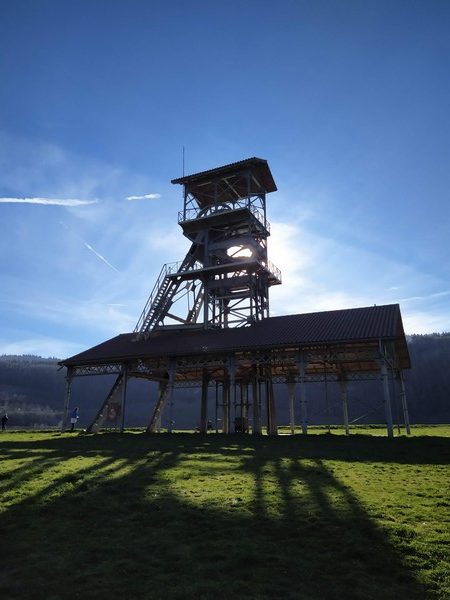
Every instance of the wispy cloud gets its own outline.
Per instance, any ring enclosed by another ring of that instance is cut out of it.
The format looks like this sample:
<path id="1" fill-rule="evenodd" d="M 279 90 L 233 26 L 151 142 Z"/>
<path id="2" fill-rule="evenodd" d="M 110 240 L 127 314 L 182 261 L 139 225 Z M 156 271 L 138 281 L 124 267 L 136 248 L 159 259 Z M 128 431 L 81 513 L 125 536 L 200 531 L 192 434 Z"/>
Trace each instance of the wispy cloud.
<path id="1" fill-rule="evenodd" d="M 7 355 L 15 355 L 30 354 L 45 357 L 51 357 L 62 358 L 73 355 L 85 349 L 84 344 L 79 344 L 75 342 L 68 342 L 67 340 L 50 337 L 43 337 L 38 337 L 26 338 L 11 342 L 11 341 L 0 338 L 0 353 Z"/>
<path id="2" fill-rule="evenodd" d="M 450 324 L 448 316 L 445 312 L 439 311 L 435 313 L 426 309 L 425 311 L 402 311 L 404 329 L 407 334 L 424 334 L 436 332 L 446 332 L 450 331 Z"/>
<path id="3" fill-rule="evenodd" d="M 420 301 L 427 300 L 444 297 L 450 295 L 450 290 L 446 290 L 448 291 L 444 291 L 430 294 L 422 296 L 413 296 L 405 298 L 400 299 L 399 302 L 405 303 L 408 302 Z"/>
<path id="4" fill-rule="evenodd" d="M 16 198 L 2 197 L 0 199 L 0 203 L 34 204 L 41 205 L 51 205 L 72 207 L 95 204 L 99 201 L 97 199 L 93 200 L 71 199 L 49 198 L 34 197 L 30 198 Z"/>
<path id="5" fill-rule="evenodd" d="M 418 295 L 405 295 L 405 289 L 427 289 L 419 274 L 394 260 L 390 260 L 361 248 L 356 253 L 354 247 L 348 248 L 344 243 L 311 233 L 307 229 L 294 222 L 272 222 L 272 234 L 269 244 L 269 255 L 276 265 L 282 267 L 283 285 L 271 289 L 271 314 L 276 315 L 339 309 L 397 302 L 401 303 L 405 329 L 409 333 L 424 333 L 434 331 L 447 331 L 449 327 L 449 312 L 446 303 L 450 290 L 445 288 L 433 293 Z M 400 299 L 399 289 L 404 293 Z M 347 269 L 350 263 L 353 269 Z"/>
<path id="6" fill-rule="evenodd" d="M 26 317 L 28 324 L 34 321 L 45 322 L 48 332 L 55 331 L 59 332 L 65 330 L 60 328 L 70 322 L 77 324 L 75 338 L 80 337 L 85 340 L 83 344 L 85 348 L 87 344 L 96 345 L 106 337 L 133 330 L 140 313 L 141 306 L 137 307 L 108 302 L 108 292 L 105 296 L 102 290 L 87 298 L 56 298 L 52 295 L 48 294 L 46 290 L 34 294 L 32 301 L 26 301 L 11 302 L 0 298 L 3 314 L 8 314 L 12 323 L 14 316 L 22 319 Z M 11 327 L 10 343 L 15 343 L 16 338 L 27 337 L 28 330 L 23 333 L 19 330 Z M 6 338 L 10 329 L 7 325 L 0 333 L 0 342 L 6 343 Z M 10 350 L 4 353 L 17 353 Z M 0 343 L 0 355 L 3 347 Z M 22 353 L 35 353 L 26 351 Z"/>
<path id="7" fill-rule="evenodd" d="M 134 196 L 129 196 L 125 198 L 129 201 L 138 200 L 144 200 L 148 199 L 152 200 L 154 199 L 158 199 L 162 196 L 161 195 L 157 193 L 152 193 L 150 194 Z"/>

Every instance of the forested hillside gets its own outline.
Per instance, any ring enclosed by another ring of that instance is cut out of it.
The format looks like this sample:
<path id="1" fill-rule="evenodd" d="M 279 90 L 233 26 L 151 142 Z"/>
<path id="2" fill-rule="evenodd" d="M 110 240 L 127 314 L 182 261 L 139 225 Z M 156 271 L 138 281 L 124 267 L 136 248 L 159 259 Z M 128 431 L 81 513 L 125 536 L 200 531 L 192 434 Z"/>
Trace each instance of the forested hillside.
<path id="1" fill-rule="evenodd" d="M 65 383 L 63 370 L 58 370 L 58 359 L 54 358 L 45 359 L 40 357 L 25 355 L 21 356 L 0 356 L 0 411 L 7 412 L 10 420 L 9 424 L 14 427 L 31 426 L 55 426 L 61 421 L 61 409 Z"/>
<path id="2" fill-rule="evenodd" d="M 407 374 L 407 392 L 413 417 L 420 422 L 438 422 L 446 423 L 450 422 L 450 333 L 428 335 L 414 335 L 408 337 L 408 345 L 412 364 L 412 368 Z"/>
<path id="3" fill-rule="evenodd" d="M 48 359 L 32 356 L 0 356 L 0 411 L 7 412 L 10 420 L 8 424 L 11 428 L 59 426 L 61 420 L 65 386 L 65 369 L 59 369 L 56 359 Z M 450 423 L 450 333 L 427 335 L 414 335 L 407 338 L 413 368 L 406 374 L 407 394 L 412 423 Z M 349 404 L 350 420 L 357 422 L 383 422 L 383 416 L 381 387 L 377 381 L 358 384 L 352 384 L 349 391 Z M 341 407 L 338 386 L 330 384 L 326 391 L 322 384 L 311 384 L 308 389 L 310 423 L 341 423 Z M 75 378 L 73 388 L 73 400 L 80 406 L 81 412 L 80 426 L 85 427 L 98 408 L 111 384 L 111 377 Z M 155 385 L 139 380 L 130 380 L 127 407 L 127 426 L 143 426 L 147 424 L 155 398 Z M 177 427 L 194 427 L 199 421 L 199 390 L 177 390 L 174 412 Z M 276 386 L 278 418 L 280 423 L 288 423 L 286 386 Z M 402 420 L 398 401 L 393 401 L 394 420 Z M 214 417 L 214 399 L 210 399 L 210 415 Z"/>

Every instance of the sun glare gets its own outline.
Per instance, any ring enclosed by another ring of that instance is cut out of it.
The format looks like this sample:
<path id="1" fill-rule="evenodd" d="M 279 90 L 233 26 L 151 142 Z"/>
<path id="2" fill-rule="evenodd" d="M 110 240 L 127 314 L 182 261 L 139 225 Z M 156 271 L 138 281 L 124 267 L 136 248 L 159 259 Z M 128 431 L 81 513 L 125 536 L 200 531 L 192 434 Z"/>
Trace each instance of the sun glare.
<path id="1" fill-rule="evenodd" d="M 241 246 L 234 246 L 227 249 L 227 255 L 232 258 L 249 258 L 252 256 L 252 252 L 249 247 Z"/>

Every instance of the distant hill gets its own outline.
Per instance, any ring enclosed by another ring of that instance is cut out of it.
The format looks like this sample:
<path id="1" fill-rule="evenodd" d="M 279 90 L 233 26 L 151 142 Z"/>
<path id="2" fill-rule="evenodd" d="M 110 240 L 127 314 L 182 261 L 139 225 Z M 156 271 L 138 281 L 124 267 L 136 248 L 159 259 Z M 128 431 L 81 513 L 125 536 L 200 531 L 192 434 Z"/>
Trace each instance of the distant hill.
<path id="1" fill-rule="evenodd" d="M 58 370 L 58 359 L 54 358 L 47 359 L 32 355 L 14 356 L 2 355 L 0 359 L 0 410 L 7 411 L 10 419 L 9 423 L 12 427 L 33 426 L 53 426 L 59 424 L 61 417 L 62 400 L 64 393 L 65 383 L 63 370 Z"/>
<path id="2" fill-rule="evenodd" d="M 65 369 L 59 369 L 57 358 L 44 358 L 28 355 L 18 356 L 2 355 L 0 359 L 0 411 L 7 411 L 10 418 L 8 425 L 12 427 L 39 427 L 58 426 L 61 420 L 65 391 Z M 450 332 L 441 334 L 413 335 L 407 338 L 413 367 L 405 376 L 411 423 L 450 423 Z M 350 420 L 358 423 L 383 421 L 382 396 L 379 381 L 351 384 L 349 391 L 349 406 Z M 75 378 L 73 386 L 73 402 L 79 406 L 81 415 L 80 426 L 87 426 L 104 398 L 114 379 L 110 376 Z M 311 423 L 342 422 L 339 392 L 336 385 L 329 384 L 326 391 L 323 384 L 308 385 L 309 419 Z M 145 426 L 148 422 L 156 395 L 156 384 L 140 380 L 130 380 L 127 404 L 127 426 Z M 185 390 L 177 390 L 174 409 L 174 418 L 178 427 L 193 427 L 199 422 L 199 389 Z M 288 423 L 286 386 L 280 385 L 275 387 L 277 402 L 278 419 L 280 423 Z M 394 420 L 401 419 L 400 403 L 393 401 Z M 210 397 L 210 415 L 214 421 L 215 401 Z"/>
<path id="3" fill-rule="evenodd" d="M 450 423 L 450 332 L 438 334 L 408 336 L 408 346 L 411 358 L 412 368 L 407 374 L 407 390 L 411 412 L 416 422 L 431 423 Z"/>

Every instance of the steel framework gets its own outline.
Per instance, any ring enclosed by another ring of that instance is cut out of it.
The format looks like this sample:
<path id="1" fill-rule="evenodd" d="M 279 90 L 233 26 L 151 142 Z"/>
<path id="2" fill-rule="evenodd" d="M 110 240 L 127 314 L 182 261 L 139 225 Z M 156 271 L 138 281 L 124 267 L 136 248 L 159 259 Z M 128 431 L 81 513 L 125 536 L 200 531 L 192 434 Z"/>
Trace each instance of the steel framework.
<path id="1" fill-rule="evenodd" d="M 281 284 L 281 271 L 268 261 L 267 240 L 270 234 L 270 227 L 266 215 L 266 193 L 276 190 L 267 162 L 261 159 L 254 158 L 206 172 L 177 179 L 171 183 L 183 184 L 184 205 L 178 219 L 184 235 L 190 240 L 191 246 L 183 261 L 164 265 L 135 328 L 138 339 L 147 338 L 154 329 L 170 326 L 174 321 L 186 325 L 200 324 L 204 329 L 250 325 L 269 316 L 269 286 Z M 187 314 L 181 315 L 177 312 L 176 301 L 187 295 L 191 296 Z"/>
<path id="2" fill-rule="evenodd" d="M 169 432 L 173 426 L 172 409 L 175 388 L 201 387 L 200 432 L 208 431 L 208 395 L 215 390 L 216 420 L 220 414 L 222 432 L 240 431 L 261 434 L 265 413 L 269 435 L 278 433 L 274 384 L 285 384 L 288 390 L 291 433 L 295 432 L 295 404 L 299 401 L 302 432 L 306 434 L 308 429 L 307 384 L 318 383 L 340 386 L 344 428 L 349 433 L 348 404 L 348 382 L 353 381 L 376 380 L 381 381 L 388 436 L 393 436 L 390 385 L 396 380 L 406 429 L 409 434 L 409 419 L 402 371 L 410 365 L 398 305 L 338 311 L 329 315 L 317 313 L 287 317 L 288 325 L 274 342 L 277 318 L 269 318 L 269 287 L 281 284 L 281 272 L 268 261 L 267 240 L 271 232 L 266 212 L 266 194 L 277 190 L 266 160 L 253 158 L 233 164 L 173 180 L 172 184 L 183 184 L 183 208 L 177 219 L 191 246 L 183 261 L 164 265 L 132 334 L 124 334 L 104 344 L 104 350 L 93 349 L 61 362 L 68 368 L 65 415 L 69 409 L 72 378 L 93 375 L 115 375 L 116 379 L 88 429 L 93 432 L 112 421 L 123 430 L 125 421 L 127 382 L 132 376 L 158 382 L 159 389 L 147 431 L 159 432 L 164 411 L 169 408 Z M 253 335 L 254 343 L 247 343 L 247 331 Z M 231 334 L 235 345 L 226 346 Z M 199 340 L 192 346 L 192 334 Z M 185 350 L 178 349 L 180 339 Z M 160 349 L 166 340 L 165 350 Z"/>
<path id="3" fill-rule="evenodd" d="M 106 424 L 111 410 L 124 416 L 127 381 L 133 377 L 159 382 L 159 390 L 147 431 L 156 432 L 161 428 L 161 417 L 168 403 L 173 406 L 174 390 L 178 388 L 202 388 L 202 403 L 200 419 L 200 431 L 206 432 L 208 427 L 208 395 L 214 389 L 216 393 L 216 419 L 218 413 L 222 423 L 222 432 L 229 433 L 241 423 L 247 432 L 251 423 L 252 433 L 261 433 L 263 428 L 262 417 L 265 412 L 267 419 L 267 431 L 271 434 L 277 434 L 277 422 L 273 386 L 279 384 L 286 384 L 290 401 L 289 414 L 293 432 L 295 423 L 295 404 L 299 399 L 303 434 L 308 432 L 308 403 L 307 384 L 320 383 L 339 386 L 341 390 L 344 426 L 347 433 L 349 429 L 347 398 L 349 381 L 381 381 L 388 435 L 393 436 L 393 426 L 391 406 L 391 384 L 397 381 L 398 393 L 402 406 L 404 426 L 409 434 L 409 419 L 403 379 L 403 362 L 397 351 L 395 344 L 380 341 L 376 342 L 334 344 L 288 348 L 260 349 L 256 348 L 250 351 L 206 352 L 187 356 L 129 359 L 121 363 L 99 362 L 94 364 L 69 367 L 68 380 L 67 409 L 70 396 L 70 383 L 73 377 L 104 374 L 117 376 L 111 388 L 88 430 L 94 432 Z M 172 418 L 169 419 L 169 431 L 172 426 Z"/>

